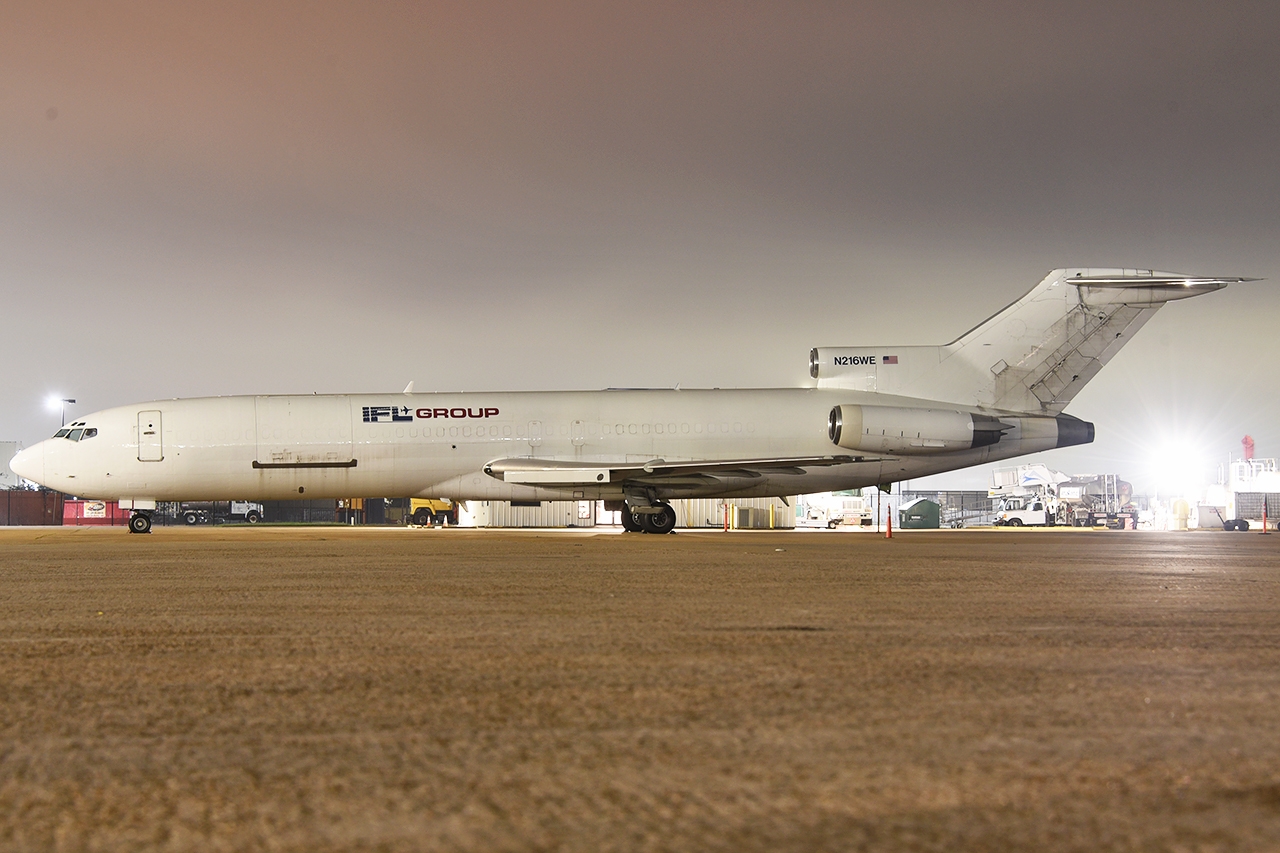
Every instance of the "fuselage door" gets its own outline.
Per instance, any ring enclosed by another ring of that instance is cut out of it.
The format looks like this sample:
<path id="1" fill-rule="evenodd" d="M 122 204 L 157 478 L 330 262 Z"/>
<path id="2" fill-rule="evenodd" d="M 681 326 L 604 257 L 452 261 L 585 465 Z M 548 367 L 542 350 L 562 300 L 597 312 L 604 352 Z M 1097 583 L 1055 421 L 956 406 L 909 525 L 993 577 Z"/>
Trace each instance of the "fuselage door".
<path id="1" fill-rule="evenodd" d="M 147 410 L 138 413 L 137 437 L 138 441 L 138 461 L 163 461 L 163 441 L 162 416 L 160 410 Z"/>
<path id="2" fill-rule="evenodd" d="M 346 397 L 316 396 L 260 396 L 255 399 L 257 449 L 255 467 L 288 468 L 352 467 L 354 458 L 350 403 Z"/>

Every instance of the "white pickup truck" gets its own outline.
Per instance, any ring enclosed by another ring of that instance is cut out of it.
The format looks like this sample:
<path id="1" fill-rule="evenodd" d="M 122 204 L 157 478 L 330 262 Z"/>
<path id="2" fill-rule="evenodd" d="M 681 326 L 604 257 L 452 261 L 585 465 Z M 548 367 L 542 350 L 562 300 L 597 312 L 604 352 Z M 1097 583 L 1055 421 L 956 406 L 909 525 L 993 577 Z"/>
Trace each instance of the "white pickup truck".
<path id="1" fill-rule="evenodd" d="M 994 525 L 999 526 L 1052 526 L 1056 523 L 1057 509 L 1056 502 L 1037 496 L 1024 498 L 1020 497 L 1011 497 L 1003 500 L 995 514 Z"/>

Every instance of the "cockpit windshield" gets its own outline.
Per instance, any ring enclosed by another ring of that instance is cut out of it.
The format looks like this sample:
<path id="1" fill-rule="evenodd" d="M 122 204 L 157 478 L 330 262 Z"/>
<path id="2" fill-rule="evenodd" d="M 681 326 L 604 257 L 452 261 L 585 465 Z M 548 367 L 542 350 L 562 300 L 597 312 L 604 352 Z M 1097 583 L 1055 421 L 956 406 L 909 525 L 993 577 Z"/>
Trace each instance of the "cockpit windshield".
<path id="1" fill-rule="evenodd" d="M 82 423 L 71 427 L 64 427 L 56 432 L 53 438 L 65 438 L 72 441 L 79 441 L 92 438 L 98 436 L 98 428 L 84 427 Z"/>

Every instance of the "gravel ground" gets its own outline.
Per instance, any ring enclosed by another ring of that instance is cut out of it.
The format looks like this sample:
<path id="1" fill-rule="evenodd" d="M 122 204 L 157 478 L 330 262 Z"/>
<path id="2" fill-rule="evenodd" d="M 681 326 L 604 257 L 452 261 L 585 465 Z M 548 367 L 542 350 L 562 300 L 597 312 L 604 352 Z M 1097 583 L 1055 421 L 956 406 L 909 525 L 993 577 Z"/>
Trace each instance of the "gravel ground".
<path id="1" fill-rule="evenodd" d="M 576 532 L 259 528 L 158 529 L 148 537 L 113 530 L 0 528 L 0 849 L 16 851 L 77 850 L 814 851 L 818 850 L 1257 851 L 1280 849 L 1280 536 L 1235 533 L 917 532 L 886 539 L 851 533 L 680 533 L 664 537 Z"/>

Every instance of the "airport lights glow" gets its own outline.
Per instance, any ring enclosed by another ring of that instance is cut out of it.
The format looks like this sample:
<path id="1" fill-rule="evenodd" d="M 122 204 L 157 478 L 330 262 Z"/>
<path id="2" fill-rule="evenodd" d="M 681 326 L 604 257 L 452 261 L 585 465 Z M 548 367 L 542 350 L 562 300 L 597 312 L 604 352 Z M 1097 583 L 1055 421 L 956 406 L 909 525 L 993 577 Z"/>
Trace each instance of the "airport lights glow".
<path id="1" fill-rule="evenodd" d="M 63 398 L 55 394 L 47 398 L 47 405 L 50 411 L 59 410 L 61 414 L 61 426 L 65 426 L 65 411 L 66 405 L 70 404 L 74 405 L 77 401 L 73 398 Z"/>
<path id="2" fill-rule="evenodd" d="M 1182 497 L 1191 500 L 1196 499 L 1207 484 L 1206 472 L 1210 466 L 1198 443 L 1184 440 L 1169 440 L 1153 448 L 1150 460 L 1159 492 L 1169 498 Z"/>

